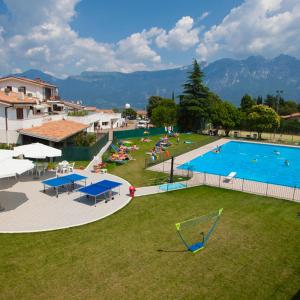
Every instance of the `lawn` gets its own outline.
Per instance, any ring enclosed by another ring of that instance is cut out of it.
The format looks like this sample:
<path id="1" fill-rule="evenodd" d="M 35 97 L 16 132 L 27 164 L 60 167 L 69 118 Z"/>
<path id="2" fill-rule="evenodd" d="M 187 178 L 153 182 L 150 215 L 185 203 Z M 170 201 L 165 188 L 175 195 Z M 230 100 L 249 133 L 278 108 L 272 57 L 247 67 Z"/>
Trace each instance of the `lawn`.
<path id="1" fill-rule="evenodd" d="M 290 299 L 298 292 L 300 279 L 300 220 L 297 216 L 300 206 L 296 203 L 210 187 L 195 188 L 134 199 L 129 205 L 117 213 L 103 220 L 82 227 L 45 233 L 25 234 L 0 234 L 0 299 L 7 299 Z M 195 255 L 186 251 L 176 234 L 174 223 L 215 210 L 220 207 L 224 208 L 221 221 L 205 249 Z"/>
<path id="2" fill-rule="evenodd" d="M 159 184 L 166 181 L 168 176 L 166 174 L 145 170 L 145 160 L 147 156 L 146 153 L 150 151 L 162 135 L 158 136 L 154 136 L 150 137 L 151 141 L 148 143 L 140 141 L 140 138 L 130 139 L 125 139 L 131 141 L 139 147 L 139 150 L 132 152 L 132 156 L 133 156 L 135 160 L 131 161 L 124 165 L 109 164 L 108 168 L 109 172 L 125 179 L 137 187 L 142 186 L 146 186 Z M 177 144 L 175 138 L 170 138 L 170 141 L 174 144 L 169 148 L 170 155 L 176 156 L 207 144 L 212 142 L 216 140 L 216 137 L 211 137 L 206 135 L 192 134 L 181 134 L 179 144 Z M 107 159 L 110 153 L 110 148 L 104 155 L 104 159 Z M 189 144 L 184 143 L 186 141 L 190 141 L 193 143 Z"/>

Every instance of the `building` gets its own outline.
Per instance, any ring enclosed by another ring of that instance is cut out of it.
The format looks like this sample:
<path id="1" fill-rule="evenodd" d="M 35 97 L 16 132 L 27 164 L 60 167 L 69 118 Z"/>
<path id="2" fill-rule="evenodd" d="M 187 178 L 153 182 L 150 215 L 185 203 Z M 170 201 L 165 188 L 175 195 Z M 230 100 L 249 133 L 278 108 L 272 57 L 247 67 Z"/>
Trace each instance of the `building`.
<path id="1" fill-rule="evenodd" d="M 54 85 L 48 83 L 39 79 L 33 80 L 27 78 L 23 78 L 11 76 L 0 78 L 0 90 L 7 93 L 11 92 L 16 93 L 20 93 L 28 96 L 29 97 L 37 98 L 40 101 L 51 99 L 58 97 L 58 88 Z"/>
<path id="2" fill-rule="evenodd" d="M 300 112 L 297 112 L 289 115 L 283 116 L 280 118 L 287 120 L 295 120 L 300 121 Z"/>
<path id="3" fill-rule="evenodd" d="M 100 130 L 114 128 L 122 126 L 124 122 L 120 113 L 108 112 L 99 110 L 95 107 L 86 107 L 80 104 L 60 99 L 57 87 L 39 79 L 35 80 L 24 78 L 10 77 L 0 78 L 0 143 L 4 143 L 21 144 L 35 138 L 43 140 L 50 144 L 58 141 L 54 141 L 48 135 L 43 133 L 53 130 L 58 130 L 58 127 L 68 124 L 61 121 L 70 121 L 69 125 L 69 130 L 65 136 L 62 134 L 63 139 L 58 142 L 62 142 L 81 131 L 88 132 L 96 132 Z M 80 124 L 77 126 L 73 124 Z"/>
<path id="4" fill-rule="evenodd" d="M 144 120 L 145 119 L 147 119 L 147 111 L 143 110 L 137 110 L 137 117 L 138 117 Z"/>

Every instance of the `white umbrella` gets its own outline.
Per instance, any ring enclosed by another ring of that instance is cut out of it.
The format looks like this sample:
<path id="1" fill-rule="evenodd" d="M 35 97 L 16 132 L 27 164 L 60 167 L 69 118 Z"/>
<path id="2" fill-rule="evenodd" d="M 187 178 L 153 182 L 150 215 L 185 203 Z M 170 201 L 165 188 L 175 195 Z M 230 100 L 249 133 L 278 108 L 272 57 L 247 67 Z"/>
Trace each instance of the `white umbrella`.
<path id="1" fill-rule="evenodd" d="M 30 158 L 40 159 L 44 159 L 47 157 L 57 157 L 62 155 L 62 151 L 53 147 L 48 146 L 40 143 L 34 143 L 30 144 L 14 147 L 14 156 L 24 155 L 25 157 Z"/>
<path id="2" fill-rule="evenodd" d="M 31 170 L 35 167 L 32 161 L 25 159 L 16 159 L 8 158 L 10 159 L 2 160 L 0 162 L 0 178 L 11 177 L 18 175 L 20 175 L 27 171 Z"/>
<path id="3" fill-rule="evenodd" d="M 2 150 L 1 148 L 0 153 L 0 161 L 3 160 L 10 158 L 14 157 L 13 156 L 13 151 L 11 150 Z"/>

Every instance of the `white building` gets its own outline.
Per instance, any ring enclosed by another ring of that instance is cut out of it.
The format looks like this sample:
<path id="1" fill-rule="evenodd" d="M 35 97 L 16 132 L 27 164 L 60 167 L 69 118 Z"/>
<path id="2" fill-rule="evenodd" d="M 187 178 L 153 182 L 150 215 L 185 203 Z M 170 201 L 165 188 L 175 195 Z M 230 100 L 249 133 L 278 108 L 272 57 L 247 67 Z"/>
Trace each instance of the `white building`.
<path id="1" fill-rule="evenodd" d="M 57 87 L 40 80 L 31 80 L 26 78 L 6 77 L 0 79 L 0 143 L 8 143 L 21 144 L 25 136 L 35 137 L 35 131 L 37 138 L 50 141 L 48 132 L 44 137 L 41 133 L 58 128 L 67 124 L 68 130 L 61 138 L 78 133 L 78 129 L 89 132 L 119 127 L 123 125 L 124 121 L 119 113 L 98 110 L 94 107 L 85 107 L 76 103 L 61 100 L 58 95 L 58 91 Z M 56 122 L 65 120 L 71 122 Z M 52 127 L 50 122 L 55 122 Z M 76 123 L 80 125 L 85 126 L 76 126 Z"/>

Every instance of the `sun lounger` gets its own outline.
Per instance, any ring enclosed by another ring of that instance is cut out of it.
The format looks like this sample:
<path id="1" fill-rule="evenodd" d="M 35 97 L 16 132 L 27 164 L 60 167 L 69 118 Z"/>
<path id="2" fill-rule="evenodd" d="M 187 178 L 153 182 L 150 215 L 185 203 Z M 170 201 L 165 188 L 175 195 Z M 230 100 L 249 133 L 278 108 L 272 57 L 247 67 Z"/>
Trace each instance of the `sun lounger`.
<path id="1" fill-rule="evenodd" d="M 227 182 L 230 182 L 236 175 L 238 173 L 234 172 L 230 172 L 225 178 L 226 183 Z"/>

